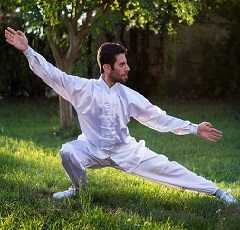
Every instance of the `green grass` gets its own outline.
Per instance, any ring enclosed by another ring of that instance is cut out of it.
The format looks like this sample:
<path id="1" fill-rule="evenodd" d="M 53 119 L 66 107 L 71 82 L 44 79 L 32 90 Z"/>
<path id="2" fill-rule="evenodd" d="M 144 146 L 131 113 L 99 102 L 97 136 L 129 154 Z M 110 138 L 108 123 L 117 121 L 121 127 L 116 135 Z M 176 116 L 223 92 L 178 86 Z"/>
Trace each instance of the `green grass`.
<path id="1" fill-rule="evenodd" d="M 58 101 L 50 99 L 42 100 L 0 100 L 0 229 L 101 229 L 105 230 L 110 229 L 197 229 L 201 230 L 210 229 L 239 229 L 240 223 L 240 205 L 227 206 L 213 197 L 201 194 L 189 193 L 159 185 L 153 183 L 110 168 L 106 168 L 98 170 L 87 170 L 88 176 L 88 190 L 80 194 L 76 199 L 66 200 L 59 202 L 52 200 L 52 193 L 68 188 L 70 184 L 61 166 L 61 160 L 58 153 L 62 144 L 77 137 L 80 130 L 75 117 L 74 121 L 75 125 L 74 129 L 66 132 L 59 129 L 58 108 Z M 240 155 L 240 122 L 238 113 L 227 103 L 209 103 L 201 102 L 192 103 L 158 102 L 169 114 L 198 123 L 204 120 L 208 120 L 217 128 L 223 131 L 223 139 L 213 145 L 193 135 L 179 136 L 169 133 L 159 133 L 144 127 L 135 121 L 130 122 L 130 133 L 139 140 L 144 139 L 148 147 L 157 152 L 168 156 L 170 160 L 177 161 L 196 173 L 214 181 L 219 186 L 225 189 L 231 189 L 231 193 L 240 201 L 240 169 L 239 165 Z"/>

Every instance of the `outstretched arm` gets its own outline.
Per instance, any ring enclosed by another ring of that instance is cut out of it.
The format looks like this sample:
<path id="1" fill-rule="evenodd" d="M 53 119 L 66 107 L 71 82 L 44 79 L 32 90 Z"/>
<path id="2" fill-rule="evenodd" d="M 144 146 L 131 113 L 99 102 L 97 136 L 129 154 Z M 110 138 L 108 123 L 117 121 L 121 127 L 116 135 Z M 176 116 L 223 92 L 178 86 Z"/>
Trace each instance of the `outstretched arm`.
<path id="1" fill-rule="evenodd" d="M 78 90 L 85 85 L 87 79 L 81 78 L 75 76 L 69 75 L 57 68 L 50 63 L 41 55 L 33 50 L 28 44 L 28 40 L 23 32 L 18 30 L 16 32 L 13 28 L 8 27 L 5 31 L 6 42 L 13 46 L 17 49 L 23 52 L 28 60 L 30 69 L 38 76 L 58 94 L 62 96 L 66 100 L 74 105 L 76 97 L 75 92 L 76 88 L 75 87 L 77 81 Z"/>
<path id="2" fill-rule="evenodd" d="M 197 132 L 197 135 L 202 138 L 206 140 L 211 142 L 215 142 L 220 139 L 221 139 L 222 135 L 222 132 L 214 128 L 213 127 L 209 122 L 203 122 L 199 124 Z"/>
<path id="3" fill-rule="evenodd" d="M 24 33 L 23 32 L 18 30 L 16 31 L 10 27 L 8 27 L 5 31 L 5 36 L 7 43 L 8 43 L 13 46 L 17 49 L 23 52 L 27 50 L 28 46 L 28 41 Z"/>

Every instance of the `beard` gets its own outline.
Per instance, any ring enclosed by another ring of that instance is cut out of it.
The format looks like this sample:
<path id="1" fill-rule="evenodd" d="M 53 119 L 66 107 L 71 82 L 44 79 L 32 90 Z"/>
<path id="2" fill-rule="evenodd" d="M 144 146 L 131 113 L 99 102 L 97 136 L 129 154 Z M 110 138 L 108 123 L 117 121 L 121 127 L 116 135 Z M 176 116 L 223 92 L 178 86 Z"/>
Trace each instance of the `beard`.
<path id="1" fill-rule="evenodd" d="M 117 83 L 117 82 L 121 83 L 125 83 L 128 79 L 128 73 L 122 74 L 121 75 L 114 73 L 113 72 L 110 76 L 111 81 Z"/>

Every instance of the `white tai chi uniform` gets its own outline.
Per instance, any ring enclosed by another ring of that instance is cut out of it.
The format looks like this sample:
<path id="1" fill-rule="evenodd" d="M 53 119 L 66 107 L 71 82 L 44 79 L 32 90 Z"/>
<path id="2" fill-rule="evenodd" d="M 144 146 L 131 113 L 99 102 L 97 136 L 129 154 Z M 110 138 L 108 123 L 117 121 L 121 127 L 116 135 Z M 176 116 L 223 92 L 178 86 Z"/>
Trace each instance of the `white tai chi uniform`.
<path id="1" fill-rule="evenodd" d="M 99 168 L 110 166 L 155 182 L 161 184 L 165 184 L 172 186 L 209 194 L 214 194 L 217 189 L 216 185 L 212 182 L 201 177 L 190 171 L 176 162 L 170 162 L 166 156 L 155 153 L 147 148 L 144 141 L 137 142 L 134 138 L 130 136 L 127 125 L 132 117 L 144 125 L 161 132 L 172 132 L 179 135 L 190 134 L 196 134 L 198 125 L 168 115 L 158 107 L 153 105 L 144 97 L 135 91 L 119 83 L 114 84 L 110 89 L 101 77 L 98 80 L 81 78 L 76 76 L 68 75 L 56 68 L 30 47 L 24 53 L 28 60 L 30 67 L 33 71 L 38 76 L 57 93 L 72 104 L 77 113 L 82 133 L 76 140 L 67 143 L 63 145 L 61 150 L 62 164 L 74 187 L 78 190 L 80 182 L 84 188 L 86 185 L 86 172 L 85 168 Z"/>

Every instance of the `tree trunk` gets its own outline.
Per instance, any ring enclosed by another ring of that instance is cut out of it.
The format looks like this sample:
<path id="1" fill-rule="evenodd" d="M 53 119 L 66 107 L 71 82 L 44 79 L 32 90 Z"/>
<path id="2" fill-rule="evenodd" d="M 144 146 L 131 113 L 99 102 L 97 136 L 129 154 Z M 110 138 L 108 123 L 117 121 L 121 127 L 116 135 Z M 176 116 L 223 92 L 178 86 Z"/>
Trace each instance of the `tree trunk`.
<path id="1" fill-rule="evenodd" d="M 87 4 L 86 9 L 82 1 L 75 1 L 72 5 L 72 11 L 69 11 L 68 7 L 62 6 L 65 4 L 59 4 L 59 8 L 54 12 L 54 16 L 51 20 L 45 20 L 50 23 L 45 27 L 46 32 L 50 45 L 57 67 L 68 74 L 72 74 L 73 66 L 74 64 L 80 54 L 82 50 L 83 45 L 86 45 L 87 39 L 90 32 L 90 27 L 95 24 L 99 22 L 103 15 L 112 12 L 109 11 L 112 1 L 107 1 L 103 4 L 99 4 L 95 5 L 95 1 L 92 6 Z M 60 96 L 59 100 L 60 108 L 60 118 L 62 127 L 72 127 L 72 106 L 62 98 Z M 96 15 L 95 12 L 99 12 Z"/>
<path id="2" fill-rule="evenodd" d="M 72 110 L 72 105 L 67 101 L 59 95 L 59 103 L 60 115 L 60 119 L 61 127 L 64 128 L 72 128 L 73 123 Z M 73 63 L 70 63 L 70 61 L 65 61 L 65 62 L 61 60 L 61 61 L 57 63 L 58 68 L 64 71 L 68 74 L 72 73 Z"/>
<path id="3" fill-rule="evenodd" d="M 60 96 L 59 97 L 59 101 L 60 113 L 60 117 L 61 127 L 64 128 L 71 128 L 73 124 L 72 119 L 73 121 L 72 116 L 72 105 L 67 101 Z"/>

